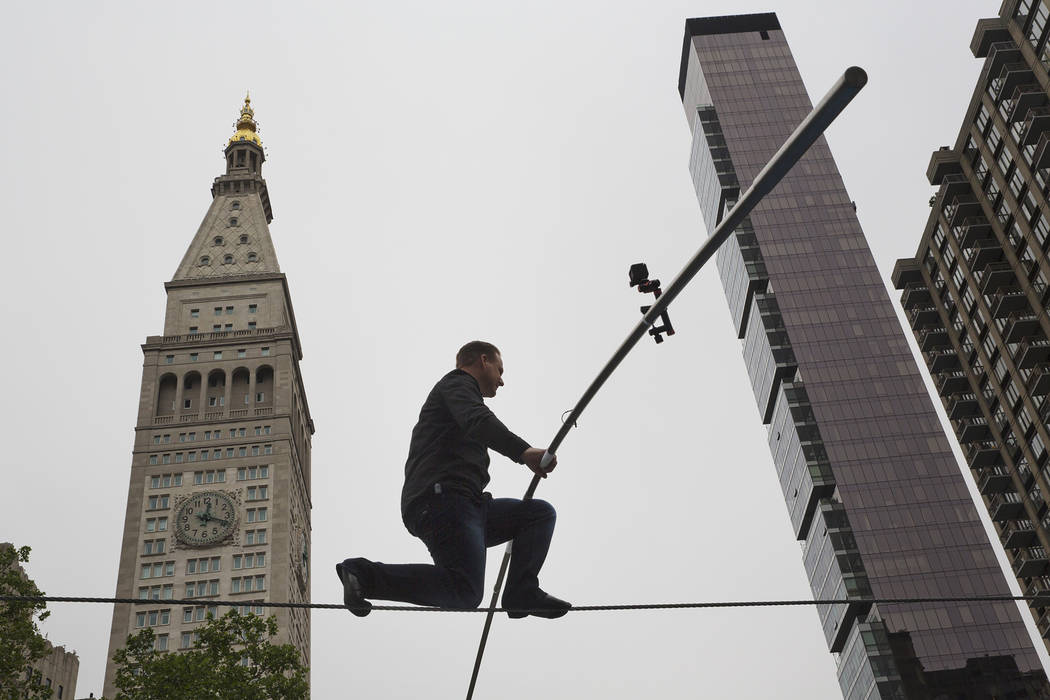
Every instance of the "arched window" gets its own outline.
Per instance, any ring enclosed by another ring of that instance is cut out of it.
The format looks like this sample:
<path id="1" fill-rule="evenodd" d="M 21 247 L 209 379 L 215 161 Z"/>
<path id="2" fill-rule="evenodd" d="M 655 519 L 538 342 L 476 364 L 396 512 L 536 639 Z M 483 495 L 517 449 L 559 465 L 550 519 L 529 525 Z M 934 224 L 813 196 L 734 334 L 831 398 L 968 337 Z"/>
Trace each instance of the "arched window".
<path id="1" fill-rule="evenodd" d="M 248 262 L 256 262 L 258 258 L 257 259 L 257 254 L 253 252 L 250 252 L 247 257 Z"/>
<path id="2" fill-rule="evenodd" d="M 216 236 L 213 241 L 214 245 L 219 246 L 224 245 L 224 240 L 222 236 Z"/>
<path id="3" fill-rule="evenodd" d="M 250 371 L 246 368 L 242 367 L 235 370 L 232 375 L 231 400 L 231 406 L 250 405 Z"/>
<path id="4" fill-rule="evenodd" d="M 274 369 L 266 364 L 256 369 L 256 386 L 255 405 L 264 407 L 273 405 L 274 377 Z"/>
<path id="5" fill-rule="evenodd" d="M 206 391 L 206 399 L 207 403 L 206 408 L 215 409 L 225 405 L 225 397 L 226 375 L 224 371 L 220 369 L 210 371 L 208 378 L 208 387 Z"/>
<path id="6" fill-rule="evenodd" d="M 242 244 L 247 244 L 248 242 L 248 236 L 246 235 L 241 235 L 239 238 L 239 243 Z"/>
<path id="7" fill-rule="evenodd" d="M 238 226 L 238 219 L 235 217 L 231 217 L 229 220 L 229 226 L 234 227 Z"/>
<path id="8" fill-rule="evenodd" d="M 226 254 L 223 259 L 223 264 L 233 264 L 234 260 L 232 255 Z"/>
<path id="9" fill-rule="evenodd" d="M 210 257 L 208 256 L 202 256 L 200 259 L 200 264 L 201 266 L 205 266 L 210 265 Z"/>
<path id="10" fill-rule="evenodd" d="M 177 389 L 177 377 L 173 374 L 165 374 L 160 379 L 158 383 L 156 411 L 155 416 L 169 416 L 174 414 Z"/>
<path id="11" fill-rule="evenodd" d="M 239 210 L 240 208 L 240 202 L 235 200 L 231 204 L 231 209 L 234 210 Z"/>

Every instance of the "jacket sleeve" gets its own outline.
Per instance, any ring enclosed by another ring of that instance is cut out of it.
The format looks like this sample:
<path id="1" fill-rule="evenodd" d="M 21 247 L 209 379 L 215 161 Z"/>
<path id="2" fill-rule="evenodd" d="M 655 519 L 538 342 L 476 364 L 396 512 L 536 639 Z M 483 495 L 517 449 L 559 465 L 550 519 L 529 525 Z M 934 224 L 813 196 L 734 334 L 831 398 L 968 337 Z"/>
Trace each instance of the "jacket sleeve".
<path id="1" fill-rule="evenodd" d="M 476 382 L 470 375 L 459 375 L 447 378 L 440 386 L 440 394 L 453 419 L 466 436 L 494 450 L 516 462 L 521 463 L 520 455 L 531 446 L 526 441 L 509 430 L 484 403 Z"/>

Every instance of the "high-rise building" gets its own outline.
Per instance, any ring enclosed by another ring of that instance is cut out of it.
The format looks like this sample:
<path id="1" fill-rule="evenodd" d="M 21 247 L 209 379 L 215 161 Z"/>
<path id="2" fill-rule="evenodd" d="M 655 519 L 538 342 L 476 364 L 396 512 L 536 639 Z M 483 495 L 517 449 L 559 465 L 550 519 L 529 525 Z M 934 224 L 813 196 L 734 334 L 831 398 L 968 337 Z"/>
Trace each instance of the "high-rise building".
<path id="1" fill-rule="evenodd" d="M 821 138 L 720 249 L 717 263 L 769 443 L 795 535 L 803 544 L 803 561 L 815 598 L 894 598 L 1009 594 L 1007 583 L 919 373 L 825 139 Z M 866 604 L 859 602 L 816 608 L 829 649 L 836 654 L 839 682 L 845 698 L 1050 697 L 1050 688 L 1015 603 Z M 690 169 L 709 233 L 812 107 L 775 13 L 687 20 L 678 87 L 693 136 Z"/>
<path id="2" fill-rule="evenodd" d="M 211 614 L 226 612 L 208 605 L 211 598 L 243 599 L 242 612 L 277 615 L 281 642 L 292 642 L 309 665 L 310 618 L 308 609 L 262 608 L 258 602 L 309 602 L 312 422 L 299 369 L 302 352 L 286 277 L 280 270 L 268 226 L 273 217 L 267 186 L 260 173 L 265 157 L 248 97 L 226 148 L 226 171 L 212 183 L 212 202 L 174 275 L 166 285 L 167 301 L 163 335 L 149 336 L 143 345 L 144 361 L 116 595 L 147 600 L 150 604 L 114 606 L 108 658 L 135 632 L 152 626 L 159 648 L 175 651 L 192 647 L 195 629 Z M 104 694 L 113 698 L 115 668 L 108 662 Z M 174 606 L 165 601 L 194 598 L 195 604 Z"/>
<path id="3" fill-rule="evenodd" d="M 1050 266 L 1046 251 L 1050 242 L 1050 47 L 1047 30 L 1050 5 L 1046 0 L 1005 0 L 998 17 L 979 20 L 971 45 L 974 56 L 985 61 L 954 146 L 935 151 L 926 175 L 938 189 L 930 201 L 932 209 L 915 257 L 898 260 L 893 276 L 894 285 L 903 291 L 902 303 L 948 415 L 1024 594 L 1040 597 L 1029 605 L 1045 644 L 1050 637 L 1050 513 L 1046 502 L 1050 495 L 1050 321 L 1048 317 Z"/>

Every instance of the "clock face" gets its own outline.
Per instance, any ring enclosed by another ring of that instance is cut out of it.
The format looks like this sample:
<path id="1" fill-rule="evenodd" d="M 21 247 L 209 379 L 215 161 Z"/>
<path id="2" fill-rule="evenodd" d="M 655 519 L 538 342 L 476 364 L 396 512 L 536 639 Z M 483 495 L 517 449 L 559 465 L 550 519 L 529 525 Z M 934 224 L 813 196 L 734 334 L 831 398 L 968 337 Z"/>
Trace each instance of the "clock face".
<path id="1" fill-rule="evenodd" d="M 211 491 L 194 494 L 181 503 L 176 513 L 176 535 L 181 542 L 193 546 L 205 546 L 217 544 L 231 535 L 236 527 L 236 508 L 232 499 L 224 493 Z"/>

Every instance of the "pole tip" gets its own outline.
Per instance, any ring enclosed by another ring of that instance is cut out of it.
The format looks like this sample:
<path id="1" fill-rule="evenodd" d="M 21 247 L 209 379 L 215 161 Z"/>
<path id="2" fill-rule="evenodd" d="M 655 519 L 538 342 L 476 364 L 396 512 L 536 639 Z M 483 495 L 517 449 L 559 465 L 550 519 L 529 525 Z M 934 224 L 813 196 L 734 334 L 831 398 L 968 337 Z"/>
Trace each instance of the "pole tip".
<path id="1" fill-rule="evenodd" d="M 866 72 L 861 67 L 853 66 L 846 69 L 844 76 L 844 79 L 846 83 L 858 89 L 862 88 L 867 83 L 868 77 Z"/>

